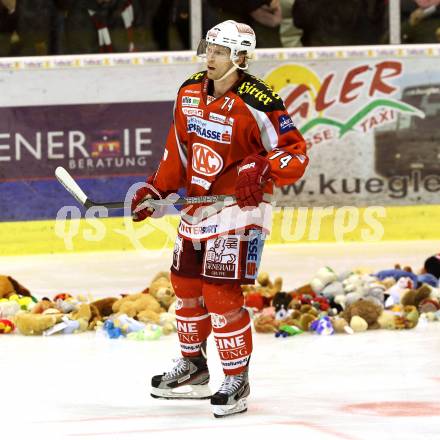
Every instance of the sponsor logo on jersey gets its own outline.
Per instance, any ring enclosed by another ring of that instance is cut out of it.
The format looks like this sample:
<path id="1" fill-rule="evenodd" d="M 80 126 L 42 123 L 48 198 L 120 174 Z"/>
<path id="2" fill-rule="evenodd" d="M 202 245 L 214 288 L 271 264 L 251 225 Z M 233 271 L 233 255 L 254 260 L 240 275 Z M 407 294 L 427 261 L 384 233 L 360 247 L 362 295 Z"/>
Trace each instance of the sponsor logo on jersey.
<path id="1" fill-rule="evenodd" d="M 196 116 L 203 117 L 204 113 L 205 112 L 201 109 L 186 107 L 182 107 L 182 111 L 185 115 L 190 116 Z"/>
<path id="2" fill-rule="evenodd" d="M 187 118 L 187 133 L 196 133 L 200 137 L 209 140 L 216 141 L 222 143 L 231 143 L 232 133 L 232 126 L 226 125 L 210 121 L 206 121 L 197 117 L 193 116 Z"/>
<path id="3" fill-rule="evenodd" d="M 226 123 L 226 116 L 216 113 L 212 112 L 209 115 L 209 120 L 216 122 L 218 122 L 224 124 Z"/>
<path id="4" fill-rule="evenodd" d="M 283 134 L 294 129 L 296 127 L 295 126 L 289 115 L 281 115 L 279 118 L 279 128 L 280 134 Z"/>
<path id="5" fill-rule="evenodd" d="M 192 176 L 191 180 L 191 184 L 194 184 L 200 186 L 206 190 L 207 190 L 210 188 L 211 184 L 211 182 L 197 176 Z"/>
<path id="6" fill-rule="evenodd" d="M 208 240 L 206 246 L 204 266 L 204 275 L 209 277 L 220 278 L 235 279 L 237 278 L 240 250 L 240 241 L 239 236 L 232 235 L 230 236 L 223 236 Z"/>
<path id="7" fill-rule="evenodd" d="M 210 112 L 209 116 L 209 120 L 220 123 L 232 126 L 234 125 L 234 118 L 219 114 L 218 113 Z"/>
<path id="8" fill-rule="evenodd" d="M 210 225 L 206 226 L 193 226 L 187 225 L 181 222 L 179 226 L 179 232 L 183 234 L 192 235 L 197 235 L 214 234 L 217 232 L 218 226 L 217 224 Z"/>
<path id="9" fill-rule="evenodd" d="M 249 232 L 250 241 L 248 242 L 248 246 L 246 258 L 246 267 L 245 277 L 249 279 L 256 279 L 261 258 L 264 243 L 264 239 L 261 231 L 257 230 L 253 230 Z"/>
<path id="10" fill-rule="evenodd" d="M 200 98 L 196 97 L 188 96 L 183 96 L 182 99 L 182 106 L 197 107 L 199 106 L 200 102 Z"/>
<path id="11" fill-rule="evenodd" d="M 215 98 L 213 96 L 209 95 L 207 97 L 207 104 L 209 104 L 215 100 Z"/>
<path id="12" fill-rule="evenodd" d="M 231 143 L 231 137 L 230 133 L 223 133 L 221 138 L 221 142 L 224 143 Z"/>
<path id="13" fill-rule="evenodd" d="M 192 167 L 195 172 L 208 176 L 213 176 L 217 174 L 222 170 L 223 166 L 223 160 L 221 156 L 210 147 L 206 145 L 198 143 L 194 143 L 192 147 L 193 158 L 192 159 Z"/>
<path id="14" fill-rule="evenodd" d="M 198 90 L 194 90 L 189 89 L 185 90 L 185 93 L 194 94 L 200 94 L 200 91 Z"/>

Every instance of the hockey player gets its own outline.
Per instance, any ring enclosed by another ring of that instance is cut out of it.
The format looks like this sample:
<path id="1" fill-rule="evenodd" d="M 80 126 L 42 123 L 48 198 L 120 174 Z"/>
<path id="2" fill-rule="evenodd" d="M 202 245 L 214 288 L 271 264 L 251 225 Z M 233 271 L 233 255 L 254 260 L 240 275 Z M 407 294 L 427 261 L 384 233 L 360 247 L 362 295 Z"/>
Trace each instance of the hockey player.
<path id="1" fill-rule="evenodd" d="M 132 200 L 133 221 L 140 221 L 154 214 L 153 208 L 135 209 L 148 198 L 160 199 L 184 186 L 189 196 L 214 195 L 236 195 L 236 202 L 210 206 L 209 213 L 198 212 L 196 205 L 182 215 L 173 255 L 171 280 L 176 296 L 176 315 L 182 356 L 171 371 L 152 378 L 152 397 L 173 399 L 180 398 L 200 399 L 210 398 L 214 416 L 219 417 L 246 411 L 246 398 L 249 394 L 248 368 L 252 349 L 251 321 L 244 304 L 241 285 L 255 283 L 264 241 L 271 219 L 271 206 L 266 199 L 273 191 L 273 185 L 280 186 L 294 183 L 302 176 L 308 163 L 305 141 L 293 124 L 280 97 L 263 82 L 245 71 L 256 44 L 254 31 L 247 25 L 228 20 L 210 29 L 199 45 L 198 55 L 206 57 L 207 70 L 194 74 L 180 87 L 175 104 L 173 121 L 168 136 L 163 157 L 156 172 L 147 179 L 147 185 L 138 190 Z M 212 329 L 225 375 L 224 381 L 217 392 L 211 396 L 205 346 Z"/>

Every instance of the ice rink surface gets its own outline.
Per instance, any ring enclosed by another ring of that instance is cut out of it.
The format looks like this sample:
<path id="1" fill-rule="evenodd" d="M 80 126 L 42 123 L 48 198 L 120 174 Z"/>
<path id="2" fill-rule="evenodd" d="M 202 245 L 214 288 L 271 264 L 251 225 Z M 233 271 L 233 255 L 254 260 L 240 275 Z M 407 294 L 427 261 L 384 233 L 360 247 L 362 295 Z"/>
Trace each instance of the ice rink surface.
<path id="1" fill-rule="evenodd" d="M 320 336 L 309 334 L 279 340 L 270 335 L 255 334 L 250 372 L 251 390 L 247 413 L 218 420 L 211 415 L 209 401 L 158 401 L 149 397 L 149 381 L 151 376 L 172 367 L 172 359 L 179 355 L 176 334 L 151 342 L 99 338 L 92 332 L 75 335 L 56 335 L 48 337 L 0 335 L 0 439 L 105 439 L 248 438 L 275 438 L 331 440 L 440 440 L 440 323 L 431 323 L 406 331 L 371 331 L 353 335 Z M 169 268 L 171 249 L 162 251 L 92 253 L 0 258 L 0 273 L 11 275 L 39 296 L 63 292 L 90 294 L 97 297 L 136 292 L 146 287 L 156 272 Z M 261 267 L 273 276 L 283 275 L 286 288 L 292 289 L 308 281 L 321 266 L 328 265 L 339 271 L 361 267 L 376 270 L 390 268 L 397 262 L 419 269 L 426 257 L 440 251 L 440 242 L 415 242 L 275 246 L 266 248 Z M 210 337 L 208 349 L 212 388 L 215 392 L 223 378 L 214 344 Z"/>

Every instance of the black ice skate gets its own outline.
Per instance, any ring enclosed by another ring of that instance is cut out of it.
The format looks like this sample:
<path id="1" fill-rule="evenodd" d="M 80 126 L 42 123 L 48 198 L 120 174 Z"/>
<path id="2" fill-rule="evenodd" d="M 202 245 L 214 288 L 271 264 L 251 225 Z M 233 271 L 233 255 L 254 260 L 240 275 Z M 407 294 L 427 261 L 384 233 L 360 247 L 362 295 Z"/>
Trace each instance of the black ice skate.
<path id="1" fill-rule="evenodd" d="M 246 398 L 250 393 L 250 388 L 248 380 L 248 372 L 245 371 L 237 375 L 227 375 L 224 380 L 219 390 L 211 398 L 211 404 L 214 416 L 218 418 L 247 411 L 247 403 Z"/>
<path id="2" fill-rule="evenodd" d="M 151 383 L 152 385 L 151 396 L 155 398 L 170 399 L 206 399 L 211 397 L 212 393 L 208 384 L 210 378 L 206 358 L 204 355 L 197 357 L 183 357 L 176 360 L 176 363 L 172 370 L 162 375 L 153 376 Z"/>

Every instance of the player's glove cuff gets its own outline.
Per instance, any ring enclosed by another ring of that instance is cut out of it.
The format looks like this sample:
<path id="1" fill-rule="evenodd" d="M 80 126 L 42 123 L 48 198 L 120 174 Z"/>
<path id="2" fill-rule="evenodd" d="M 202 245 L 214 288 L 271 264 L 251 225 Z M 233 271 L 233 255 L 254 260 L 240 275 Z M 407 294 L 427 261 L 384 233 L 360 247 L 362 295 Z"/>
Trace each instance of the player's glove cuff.
<path id="1" fill-rule="evenodd" d="M 263 200 L 264 193 L 263 190 L 265 183 L 270 180 L 271 174 L 270 162 L 267 158 L 259 155 L 252 155 L 247 157 L 246 157 L 238 168 L 238 176 L 236 181 L 235 192 L 238 206 L 242 209 L 251 209 L 257 207 Z"/>

